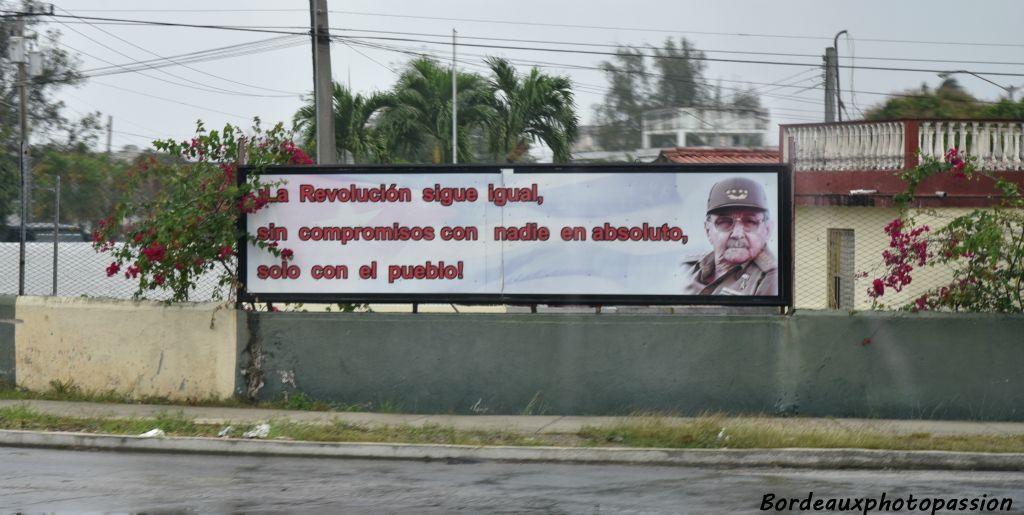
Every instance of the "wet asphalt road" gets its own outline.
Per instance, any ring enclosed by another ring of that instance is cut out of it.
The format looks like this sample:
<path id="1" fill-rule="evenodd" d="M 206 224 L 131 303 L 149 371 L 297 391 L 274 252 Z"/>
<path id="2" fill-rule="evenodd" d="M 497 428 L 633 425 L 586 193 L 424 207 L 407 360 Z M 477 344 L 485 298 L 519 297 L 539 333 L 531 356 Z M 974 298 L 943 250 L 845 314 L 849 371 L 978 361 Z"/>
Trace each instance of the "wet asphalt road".
<path id="1" fill-rule="evenodd" d="M 813 490 L 815 498 L 899 496 L 966 497 L 1010 497 L 1013 501 L 1012 513 L 1024 513 L 1024 473 L 983 473 L 908 471 L 830 471 L 763 469 L 705 469 L 670 467 L 500 463 L 463 463 L 281 458 L 166 454 L 139 454 L 79 451 L 0 448 L 0 514 L 13 513 L 374 513 L 602 514 L 721 513 L 758 513 L 763 494 L 804 498 Z"/>

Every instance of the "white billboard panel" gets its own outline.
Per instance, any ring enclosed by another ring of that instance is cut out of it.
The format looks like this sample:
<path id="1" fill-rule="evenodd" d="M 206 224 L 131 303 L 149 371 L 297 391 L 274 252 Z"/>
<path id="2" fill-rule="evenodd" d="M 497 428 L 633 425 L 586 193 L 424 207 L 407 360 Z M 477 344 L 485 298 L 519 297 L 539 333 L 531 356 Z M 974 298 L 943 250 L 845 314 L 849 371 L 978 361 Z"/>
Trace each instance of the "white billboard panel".
<path id="1" fill-rule="evenodd" d="M 415 299 L 422 295 L 501 300 L 552 297 L 664 297 L 664 303 L 679 297 L 729 295 L 780 298 L 778 212 L 786 210 L 782 166 L 733 169 L 646 170 L 642 167 L 592 170 L 577 167 L 558 173 L 549 168 L 430 168 L 401 173 L 371 170 L 306 173 L 300 168 L 261 173 L 263 183 L 284 182 L 270 193 L 282 200 L 246 217 L 246 230 L 295 253 L 287 262 L 249 245 L 243 255 L 243 280 L 248 297 L 273 298 Z"/>

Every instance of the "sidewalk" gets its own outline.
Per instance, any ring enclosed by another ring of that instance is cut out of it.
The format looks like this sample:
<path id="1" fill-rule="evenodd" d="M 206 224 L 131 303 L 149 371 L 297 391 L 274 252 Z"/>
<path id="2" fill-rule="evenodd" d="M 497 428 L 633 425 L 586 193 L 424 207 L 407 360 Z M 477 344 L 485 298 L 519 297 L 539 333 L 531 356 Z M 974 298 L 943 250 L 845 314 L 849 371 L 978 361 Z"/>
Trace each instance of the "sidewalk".
<path id="1" fill-rule="evenodd" d="M 430 425 L 446 426 L 465 431 L 506 431 L 527 434 L 558 434 L 575 433 L 585 426 L 604 426 L 623 421 L 628 417 L 539 416 L 439 415 L 390 414 L 355 412 L 325 412 L 244 408 L 198 407 L 169 405 L 115 404 L 33 400 L 0 400 L 0 408 L 27 405 L 44 414 L 74 417 L 149 418 L 168 413 L 179 414 L 198 423 L 210 424 L 245 423 L 258 423 L 279 420 L 300 423 L 330 423 L 341 421 L 373 427 L 401 425 L 419 426 Z M 973 435 L 978 436 L 1013 436 L 1024 435 L 1024 422 L 1000 422 L 821 418 L 799 417 L 777 418 L 749 418 L 780 429 L 813 429 L 861 431 L 869 430 L 902 435 L 925 433 L 935 436 Z M 668 423 L 692 423 L 692 418 L 666 417 L 661 419 Z M 730 420 L 744 420 L 744 417 L 730 417 Z"/>
<path id="2" fill-rule="evenodd" d="M 444 460 L 454 464 L 481 460 L 518 462 L 597 463 L 700 467 L 782 467 L 820 469 L 908 469 L 1024 472 L 1024 453 L 1003 453 L 885 450 L 851 448 L 703 449 L 465 445 L 387 443 L 332 443 L 300 441 L 197 437 L 150 437 L 77 433 L 0 430 L 0 446 L 147 452 L 210 453 L 239 455 L 363 459 Z M 518 432 L 525 435 L 542 434 L 575 434 L 585 426 L 604 426 L 637 419 L 629 417 L 415 415 L 347 412 L 320 412 L 265 409 L 116 404 L 30 400 L 0 400 L 0 407 L 29 406 L 41 414 L 81 418 L 124 418 L 143 419 L 169 414 L 180 415 L 197 423 L 220 425 L 285 421 L 309 424 L 343 422 L 372 427 L 437 425 L 464 431 Z M 731 422 L 749 421 L 779 429 L 887 432 L 896 435 L 1024 437 L 1024 423 L 953 421 L 807 418 L 727 418 Z M 695 419 L 661 417 L 661 422 L 685 424 Z"/>

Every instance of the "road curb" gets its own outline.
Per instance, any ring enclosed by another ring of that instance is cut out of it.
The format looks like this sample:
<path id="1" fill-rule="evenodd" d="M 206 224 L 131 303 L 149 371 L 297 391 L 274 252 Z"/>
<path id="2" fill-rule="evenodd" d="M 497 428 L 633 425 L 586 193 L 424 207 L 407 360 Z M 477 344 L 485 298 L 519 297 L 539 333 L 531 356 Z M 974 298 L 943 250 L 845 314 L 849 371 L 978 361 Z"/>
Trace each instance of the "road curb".
<path id="1" fill-rule="evenodd" d="M 134 436 L 99 435 L 95 434 L 0 430 L 0 446 L 103 450 L 129 452 L 193 453 L 262 456 L 420 460 L 589 463 L 709 467 L 774 467 L 820 469 L 863 469 L 1024 471 L 1024 453 L 980 453 L 933 451 L 897 451 L 862 449 L 659 449 L 481 446 L 374 443 L 332 443 L 262 440 L 222 439 L 191 437 L 146 438 Z"/>

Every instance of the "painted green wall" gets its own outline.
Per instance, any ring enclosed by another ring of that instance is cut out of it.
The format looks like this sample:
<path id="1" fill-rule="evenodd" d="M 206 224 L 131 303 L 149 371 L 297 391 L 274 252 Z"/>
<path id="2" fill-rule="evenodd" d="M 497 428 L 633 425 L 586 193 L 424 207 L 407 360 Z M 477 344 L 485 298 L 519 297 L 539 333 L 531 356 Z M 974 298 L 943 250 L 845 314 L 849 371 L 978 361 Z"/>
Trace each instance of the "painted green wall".
<path id="1" fill-rule="evenodd" d="M 0 295 L 0 384 L 16 385 L 15 364 L 15 350 L 16 296 L 10 296 Z"/>
<path id="2" fill-rule="evenodd" d="M 647 411 L 694 415 L 710 411 L 738 414 L 794 414 L 820 416 L 1024 420 L 1024 316 L 861 313 L 831 312 L 798 312 L 792 316 L 468 314 L 392 314 L 262 313 L 251 315 L 254 326 L 239 322 L 241 361 L 248 362 L 245 344 L 255 340 L 263 354 L 261 399 L 279 399 L 287 392 L 300 391 L 316 399 L 417 413 L 449 413 L 605 415 Z"/>

